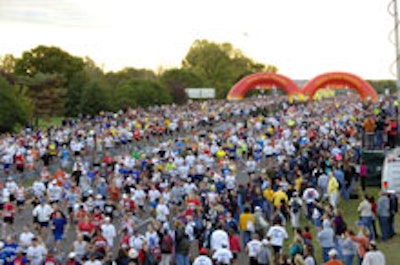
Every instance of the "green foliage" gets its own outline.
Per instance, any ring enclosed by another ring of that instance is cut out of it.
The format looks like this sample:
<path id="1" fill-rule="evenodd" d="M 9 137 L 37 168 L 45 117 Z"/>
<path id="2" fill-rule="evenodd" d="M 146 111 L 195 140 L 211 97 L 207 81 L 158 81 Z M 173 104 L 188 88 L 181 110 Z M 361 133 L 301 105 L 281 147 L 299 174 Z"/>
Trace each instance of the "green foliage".
<path id="1" fill-rule="evenodd" d="M 131 79 L 123 82 L 116 88 L 115 93 L 114 103 L 116 109 L 126 109 L 130 107 L 146 107 L 154 105 L 168 104 L 172 102 L 172 98 L 167 89 L 162 86 L 157 82 L 148 80 L 138 79 Z"/>
<path id="2" fill-rule="evenodd" d="M 14 71 L 15 66 L 16 62 L 16 58 L 11 54 L 7 54 L 3 56 L 0 56 L 0 69 L 7 73 L 13 73 Z"/>
<path id="3" fill-rule="evenodd" d="M 99 113 L 100 111 L 109 110 L 110 108 L 111 91 L 107 84 L 105 80 L 101 79 L 94 79 L 87 83 L 84 88 L 82 92 L 80 105 L 81 113 L 86 114 L 95 115 Z"/>
<path id="4" fill-rule="evenodd" d="M 63 75 L 67 81 L 72 77 L 74 73 L 81 71 L 84 67 L 84 62 L 82 58 L 73 56 L 68 53 L 57 47 L 49 47 L 41 45 L 29 51 L 23 53 L 22 58 L 17 59 L 15 65 L 15 73 L 21 75 L 26 75 L 33 76 L 38 73 L 55 74 L 55 73 Z"/>
<path id="5" fill-rule="evenodd" d="M 368 80 L 368 81 L 378 94 L 384 94 L 386 89 L 390 89 L 389 90 L 391 94 L 397 93 L 396 82 L 393 80 Z"/>
<path id="6" fill-rule="evenodd" d="M 106 74 L 106 78 L 112 87 L 118 87 L 122 81 L 123 82 L 133 79 L 142 79 L 156 81 L 157 77 L 155 73 L 151 70 L 145 69 L 139 69 L 128 67 L 116 72 L 110 72 Z"/>
<path id="7" fill-rule="evenodd" d="M 39 72 L 32 76 L 23 76 L 19 77 L 18 81 L 19 85 L 27 87 L 27 94 L 31 100 L 34 107 L 34 113 L 33 115 L 35 119 L 42 118 L 52 117 L 53 115 L 57 116 L 64 115 L 65 96 L 67 91 L 62 85 L 64 81 L 62 76 L 56 73 L 55 74 L 43 73 Z"/>
<path id="8" fill-rule="evenodd" d="M 274 66 L 267 66 L 263 64 L 255 62 L 251 59 L 246 57 L 240 50 L 236 49 L 229 43 L 224 43 L 220 44 L 203 40 L 196 40 L 191 47 L 182 63 L 183 68 L 191 70 L 205 80 L 207 86 L 215 88 L 217 93 L 217 97 L 222 98 L 226 97 L 227 94 L 232 86 L 239 80 L 246 75 L 258 72 L 267 71 L 276 72 L 277 68 Z"/>
<path id="9" fill-rule="evenodd" d="M 29 100 L 23 93 L 19 93 L 17 88 L 11 85 L 7 80 L 0 76 L 0 132 L 3 133 L 3 132 L 16 131 L 22 126 L 26 125 L 30 121 L 31 105 Z"/>
<path id="10" fill-rule="evenodd" d="M 187 95 L 184 88 L 194 88 L 203 86 L 204 82 L 199 76 L 192 71 L 185 69 L 175 69 L 171 69 L 164 72 L 160 78 L 161 83 L 168 89 L 172 97 L 174 103 L 180 104 L 184 104 L 187 100 Z"/>

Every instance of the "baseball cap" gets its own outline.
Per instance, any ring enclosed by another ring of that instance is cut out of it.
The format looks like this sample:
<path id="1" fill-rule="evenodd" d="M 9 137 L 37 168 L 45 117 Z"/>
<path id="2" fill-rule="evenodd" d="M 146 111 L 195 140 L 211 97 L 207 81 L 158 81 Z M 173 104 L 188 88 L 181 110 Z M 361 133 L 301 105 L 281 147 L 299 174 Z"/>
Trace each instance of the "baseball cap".
<path id="1" fill-rule="evenodd" d="M 337 256 L 338 253 L 337 252 L 335 249 L 331 249 L 328 253 L 328 254 L 330 257 Z"/>
<path id="2" fill-rule="evenodd" d="M 68 254 L 68 258 L 70 259 L 74 259 L 76 255 L 75 252 L 71 252 Z"/>
<path id="3" fill-rule="evenodd" d="M 201 248 L 199 252 L 199 254 L 203 255 L 207 255 L 208 254 L 208 250 L 205 248 Z"/>
<path id="4" fill-rule="evenodd" d="M 262 244 L 266 246 L 269 245 L 269 241 L 267 239 L 263 239 L 262 242 Z"/>

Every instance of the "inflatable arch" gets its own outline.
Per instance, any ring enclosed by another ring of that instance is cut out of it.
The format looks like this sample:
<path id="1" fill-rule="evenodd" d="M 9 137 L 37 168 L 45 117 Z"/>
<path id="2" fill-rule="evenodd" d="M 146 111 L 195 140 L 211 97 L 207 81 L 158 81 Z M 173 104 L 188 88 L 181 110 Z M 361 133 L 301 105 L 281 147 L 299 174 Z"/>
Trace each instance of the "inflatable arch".
<path id="1" fill-rule="evenodd" d="M 227 99 L 230 100 L 239 100 L 243 98 L 246 94 L 248 92 L 258 86 L 265 87 L 271 87 L 275 86 L 275 87 L 283 89 L 287 94 L 289 98 L 293 96 L 301 93 L 301 91 L 295 82 L 289 78 L 285 76 L 275 73 L 263 72 L 261 73 L 257 73 L 249 75 L 243 78 L 238 82 L 234 85 L 228 94 Z"/>
<path id="2" fill-rule="evenodd" d="M 372 86 L 367 82 L 356 75 L 344 72 L 332 72 L 328 73 L 325 73 L 317 76 L 305 84 L 302 90 L 305 95 L 311 100 L 312 100 L 315 94 L 319 89 L 328 87 L 332 87 L 336 89 L 341 88 L 351 88 L 356 90 L 360 96 L 361 100 L 371 100 L 375 101 L 378 100 L 378 96 L 376 92 Z"/>

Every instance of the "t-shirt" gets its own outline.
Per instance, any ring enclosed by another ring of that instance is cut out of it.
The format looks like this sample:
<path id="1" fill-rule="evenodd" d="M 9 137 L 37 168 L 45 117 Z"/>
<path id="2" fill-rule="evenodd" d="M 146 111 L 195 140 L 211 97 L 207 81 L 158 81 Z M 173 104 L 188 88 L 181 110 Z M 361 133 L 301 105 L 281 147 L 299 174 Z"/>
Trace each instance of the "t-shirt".
<path id="1" fill-rule="evenodd" d="M 220 264 L 226 264 L 226 265 L 230 264 L 231 259 L 233 258 L 233 254 L 232 253 L 229 249 L 225 248 L 220 248 L 212 255 L 213 259 L 217 261 Z"/>
<path id="2" fill-rule="evenodd" d="M 223 247 L 221 246 L 224 245 L 225 245 L 229 247 L 229 237 L 227 233 L 225 231 L 221 230 L 216 230 L 212 233 L 211 238 L 211 246 L 212 250 L 217 250 Z"/>
<path id="3" fill-rule="evenodd" d="M 209 257 L 202 255 L 199 256 L 194 260 L 193 265 L 211 265 L 213 264 L 211 259 Z"/>
<path id="4" fill-rule="evenodd" d="M 270 242 L 272 246 L 278 246 L 282 247 L 283 245 L 284 240 L 288 238 L 288 235 L 284 227 L 277 225 L 273 225 L 269 230 L 266 236 L 270 238 Z"/>
<path id="5" fill-rule="evenodd" d="M 251 257 L 256 257 L 260 247 L 262 243 L 258 240 L 253 239 L 247 243 L 248 252 L 248 256 Z"/>
<path id="6" fill-rule="evenodd" d="M 56 218 L 53 220 L 53 224 L 55 228 L 53 232 L 54 234 L 59 235 L 63 235 L 64 233 L 64 228 L 66 224 L 66 219 L 64 218 Z"/>

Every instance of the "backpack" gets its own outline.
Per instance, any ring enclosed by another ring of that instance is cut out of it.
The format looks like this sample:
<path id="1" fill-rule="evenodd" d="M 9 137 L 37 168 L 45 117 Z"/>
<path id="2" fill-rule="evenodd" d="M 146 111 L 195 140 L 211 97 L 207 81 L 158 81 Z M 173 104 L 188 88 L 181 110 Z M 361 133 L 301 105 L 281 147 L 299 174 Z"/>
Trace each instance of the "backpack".
<path id="1" fill-rule="evenodd" d="M 293 200 L 293 202 L 291 206 L 292 210 L 293 213 L 295 214 L 299 212 L 301 206 L 300 205 L 297 201 L 298 200 Z"/>
<path id="2" fill-rule="evenodd" d="M 153 255 L 154 259 L 157 262 L 154 264 L 158 264 L 161 261 L 162 255 L 161 249 L 158 247 L 156 247 L 152 249 L 151 254 Z"/>
<path id="3" fill-rule="evenodd" d="M 173 242 L 172 238 L 169 234 L 165 234 L 167 235 L 164 235 L 161 241 L 160 248 L 161 246 L 161 251 L 164 253 L 171 253 L 172 251 L 173 246 Z"/>

